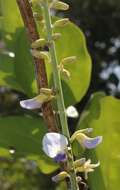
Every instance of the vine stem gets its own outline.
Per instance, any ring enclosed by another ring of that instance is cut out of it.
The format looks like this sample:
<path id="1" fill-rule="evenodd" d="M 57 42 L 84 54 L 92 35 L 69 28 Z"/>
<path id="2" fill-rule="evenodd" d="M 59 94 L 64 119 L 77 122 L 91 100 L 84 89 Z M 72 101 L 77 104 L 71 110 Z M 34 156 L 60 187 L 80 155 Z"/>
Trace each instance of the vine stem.
<path id="1" fill-rule="evenodd" d="M 25 26 L 27 31 L 27 35 L 31 43 L 40 38 L 40 37 L 37 30 L 36 24 L 34 19 L 32 10 L 30 4 L 28 0 L 16 0 Z M 40 59 L 34 58 L 35 67 L 36 75 L 36 79 L 38 88 L 38 92 L 40 92 L 40 88 L 48 88 L 48 84 L 47 77 L 44 60 L 42 59 Z M 56 121 L 51 104 L 52 103 L 48 102 L 44 104 L 43 103 L 42 110 L 43 116 L 46 123 L 49 131 L 57 131 L 56 125 Z"/>
<path id="2" fill-rule="evenodd" d="M 48 40 L 50 43 L 49 50 L 51 57 L 52 66 L 53 74 L 54 86 L 57 93 L 56 95 L 57 103 L 58 108 L 60 116 L 60 122 L 62 127 L 62 131 L 63 135 L 67 136 L 70 142 L 70 135 L 69 133 L 67 119 L 65 109 L 63 94 L 61 82 L 60 73 L 58 67 L 58 62 L 56 52 L 55 44 L 52 37 L 52 25 L 51 20 L 50 11 L 49 7 L 48 2 L 49 1 L 45 0 L 42 3 L 44 11 L 45 25 L 46 23 L 47 36 Z M 69 170 L 70 175 L 70 179 L 71 185 L 70 189 L 73 190 L 77 190 L 79 189 L 78 186 L 76 179 L 76 175 L 73 164 L 74 158 L 73 160 L 73 155 L 71 146 L 70 144 L 70 148 L 71 152 L 70 153 L 71 155 L 68 160 L 68 168 L 70 168 L 70 172 Z"/>

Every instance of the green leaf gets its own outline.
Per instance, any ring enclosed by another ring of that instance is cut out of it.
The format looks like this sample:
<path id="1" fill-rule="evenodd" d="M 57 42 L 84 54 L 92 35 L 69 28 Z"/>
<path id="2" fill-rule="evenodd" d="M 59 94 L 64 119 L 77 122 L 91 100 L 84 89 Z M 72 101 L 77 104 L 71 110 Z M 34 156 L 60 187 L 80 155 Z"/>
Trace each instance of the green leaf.
<path id="1" fill-rule="evenodd" d="M 22 91 L 22 92 L 24 91 L 20 86 L 16 80 L 16 76 L 14 70 L 14 58 L 10 58 L 9 53 L 12 52 L 13 54 L 14 50 L 14 44 L 16 36 L 15 32 L 17 28 L 23 26 L 22 18 L 21 17 L 17 4 L 16 0 L 10 0 L 12 1 L 6 0 L 1 0 L 0 3 L 0 25 L 0 34 L 2 38 L 1 40 L 5 43 L 5 47 L 2 55 L 2 52 L 0 52 L 0 86 L 6 86 L 16 90 Z"/>
<path id="2" fill-rule="evenodd" d="M 21 26 L 23 25 L 21 17 L 19 11 L 16 1 L 17 0 L 1 0 L 0 2 L 0 6 L 1 14 L 3 18 L 2 23 L 2 30 L 5 32 L 11 33 L 15 32 L 16 28 Z"/>
<path id="3" fill-rule="evenodd" d="M 42 139 L 47 130 L 44 123 L 43 122 L 40 118 L 35 118 L 18 116 L 16 117 L 10 117 L 0 118 L 0 156 L 4 155 L 3 154 L 3 150 L 6 150 L 6 156 L 9 151 L 11 147 L 15 149 L 15 156 L 20 157 L 26 156 L 28 159 L 36 160 L 38 164 L 41 171 L 45 173 L 50 173 L 54 171 L 54 170 L 58 168 L 58 165 L 57 165 L 51 161 L 48 157 L 47 158 L 42 150 Z"/>
<path id="4" fill-rule="evenodd" d="M 69 80 L 63 80 L 63 89 L 65 101 L 66 105 L 75 104 L 75 103 L 80 101 L 85 94 L 89 86 L 91 75 L 91 59 L 88 52 L 86 47 L 86 43 L 84 35 L 80 29 L 74 24 L 70 22 L 71 23 L 67 24 L 64 28 L 60 28 L 55 32 L 60 32 L 62 35 L 60 39 L 56 42 L 57 56 L 58 54 L 58 61 L 60 62 L 62 58 L 64 58 L 70 56 L 76 56 L 77 58 L 77 62 L 73 64 L 68 64 L 64 67 L 70 72 L 71 76 L 71 79 Z"/>
<path id="5" fill-rule="evenodd" d="M 98 96 L 100 95 L 95 95 L 89 105 L 87 109 L 89 113 L 84 119 L 79 127 L 80 128 L 92 127 L 94 129 L 92 137 L 93 136 L 103 135 L 103 143 L 97 147 L 96 146 L 96 150 L 86 151 L 87 157 L 92 158 L 92 162 L 97 162 L 99 159 L 101 164 L 99 168 L 89 175 L 89 180 L 88 180 L 90 187 L 91 190 L 109 190 L 113 190 L 118 188 L 119 186 L 119 182 L 120 160 L 120 154 L 119 156 L 120 148 L 120 115 L 119 117 L 120 109 L 120 100 L 110 96 L 102 97 Z"/>
<path id="6" fill-rule="evenodd" d="M 103 92 L 97 92 L 93 94 L 92 95 L 90 99 L 86 105 L 84 110 L 80 117 L 80 119 L 78 123 L 78 128 L 88 128 L 89 126 L 89 121 L 90 123 L 92 119 L 93 121 L 93 117 L 94 119 L 98 119 L 100 114 L 101 109 L 100 108 L 100 101 L 104 96 L 105 98 L 105 93 Z"/>
<path id="7" fill-rule="evenodd" d="M 19 29 L 16 34 L 17 38 L 16 36 L 15 51 L 15 61 L 14 68 L 17 81 L 20 85 L 24 91 L 24 93 L 28 95 L 28 96 L 32 96 L 36 94 L 37 92 L 37 87 L 35 77 L 35 72 L 34 63 L 32 57 L 30 53 L 30 45 L 27 38 L 26 39 L 26 34 L 24 29 Z M 19 43 L 19 47 L 18 45 Z"/>
<path id="8" fill-rule="evenodd" d="M 22 90 L 19 85 L 16 81 L 16 78 L 14 72 L 14 59 L 8 56 L 9 55 L 4 55 L 0 54 L 0 86 L 4 86 L 13 88 L 13 89 L 22 91 Z"/>
<path id="9" fill-rule="evenodd" d="M 18 27 L 23 26 L 22 20 L 20 15 L 19 10 L 17 5 L 16 0 L 10 0 L 12 1 L 6 0 L 1 0 L 0 3 L 0 34 L 2 38 L 1 40 L 5 43 L 5 47 L 2 55 L 2 52 L 0 52 L 0 86 L 4 86 L 9 87 L 13 89 L 18 90 L 23 92 L 23 90 L 17 82 L 16 80 L 16 76 L 14 70 L 14 58 L 11 58 L 9 55 L 10 52 L 14 53 L 13 52 L 14 48 L 14 44 L 15 32 Z"/>

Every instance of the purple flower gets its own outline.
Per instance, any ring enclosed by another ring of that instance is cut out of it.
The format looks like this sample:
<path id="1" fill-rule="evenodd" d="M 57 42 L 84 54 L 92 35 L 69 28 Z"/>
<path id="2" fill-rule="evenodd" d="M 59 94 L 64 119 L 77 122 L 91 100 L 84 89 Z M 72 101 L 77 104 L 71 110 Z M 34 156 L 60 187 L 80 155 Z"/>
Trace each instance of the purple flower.
<path id="1" fill-rule="evenodd" d="M 54 160 L 57 162 L 63 162 L 67 160 L 67 156 L 66 153 L 62 152 L 58 154 L 56 155 L 58 156 L 54 157 Z"/>
<path id="2" fill-rule="evenodd" d="M 43 146 L 43 149 L 44 151 L 47 155 L 48 156 L 51 158 L 52 158 L 57 162 L 63 162 L 67 160 L 66 150 L 67 148 L 68 142 L 67 138 L 63 135 L 58 133 L 50 132 L 52 133 L 47 133 L 44 137 L 42 142 Z"/>
<path id="3" fill-rule="evenodd" d="M 55 97 L 52 93 L 52 90 L 50 89 L 45 88 L 41 88 L 40 93 L 39 95 L 31 99 L 24 100 L 20 101 L 21 108 L 22 107 L 30 110 L 34 109 L 38 109 L 41 108 L 42 104 L 49 101 Z"/>
<path id="4" fill-rule="evenodd" d="M 92 128 L 86 128 L 88 129 L 79 130 L 74 133 L 71 137 L 71 142 L 74 142 L 72 141 L 77 140 L 83 148 L 86 148 L 90 149 L 94 148 L 102 142 L 102 136 L 98 136 L 93 138 L 88 137 L 86 134 L 92 131 Z"/>
<path id="5" fill-rule="evenodd" d="M 88 138 L 90 137 L 85 138 L 82 142 L 83 146 L 89 149 L 90 149 L 94 148 L 102 142 L 102 136 L 98 136 L 94 138 Z"/>
<path id="6" fill-rule="evenodd" d="M 41 108 L 41 104 L 42 105 L 40 101 L 37 100 L 37 98 L 32 98 L 34 99 L 31 99 L 20 101 L 21 108 L 22 107 L 30 110 L 35 109 Z"/>

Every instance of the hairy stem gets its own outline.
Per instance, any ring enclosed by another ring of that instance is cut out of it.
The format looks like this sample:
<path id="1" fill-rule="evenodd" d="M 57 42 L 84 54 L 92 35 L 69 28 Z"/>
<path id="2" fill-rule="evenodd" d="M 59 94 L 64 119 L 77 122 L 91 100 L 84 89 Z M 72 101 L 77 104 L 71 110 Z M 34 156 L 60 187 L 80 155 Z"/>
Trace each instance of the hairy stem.
<path id="1" fill-rule="evenodd" d="M 22 17 L 27 31 L 28 37 L 30 42 L 34 42 L 36 40 L 40 38 L 39 33 L 38 35 L 36 24 L 34 19 L 32 10 L 30 4 L 28 0 L 17 0 L 17 3 L 19 7 L 20 11 Z M 42 59 L 38 59 L 34 58 L 35 67 L 36 75 L 37 84 L 38 88 L 38 92 L 40 92 L 40 88 L 47 88 L 48 86 L 47 76 L 45 66 L 44 60 Z M 56 123 L 55 116 L 54 116 L 52 107 L 50 102 L 46 103 L 42 106 L 42 108 L 43 116 L 46 123 L 49 131 L 57 131 L 56 127 Z"/>
<path id="2" fill-rule="evenodd" d="M 47 36 L 48 40 L 50 43 L 49 51 L 51 56 L 52 67 L 53 73 L 54 85 L 57 92 L 56 96 L 58 108 L 60 116 L 60 120 L 62 129 L 62 133 L 70 139 L 70 136 L 68 128 L 67 119 L 65 109 L 63 94 L 61 82 L 60 73 L 58 69 L 58 63 L 56 53 L 55 44 L 52 38 L 52 27 L 50 14 L 50 10 L 48 5 L 48 1 L 47 0 L 43 0 L 45 1 L 42 3 L 44 11 L 45 22 L 46 24 Z M 70 189 L 73 190 L 78 190 L 78 186 L 77 184 L 75 171 L 73 165 L 73 159 L 72 148 L 71 151 L 71 157 L 69 157 L 68 162 L 68 168 L 70 168 L 70 172 L 69 170 L 70 175 L 71 187 Z"/>

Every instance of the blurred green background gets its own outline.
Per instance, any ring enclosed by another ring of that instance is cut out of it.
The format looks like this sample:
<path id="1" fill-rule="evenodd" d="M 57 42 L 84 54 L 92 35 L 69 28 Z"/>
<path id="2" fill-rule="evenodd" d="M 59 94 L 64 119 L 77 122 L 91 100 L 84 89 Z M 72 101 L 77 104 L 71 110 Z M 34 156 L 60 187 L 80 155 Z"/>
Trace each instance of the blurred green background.
<path id="1" fill-rule="evenodd" d="M 93 92 L 102 91 L 108 95 L 112 95 L 120 99 L 120 1 L 118 0 L 66 0 L 65 2 L 70 3 L 70 10 L 65 13 L 65 16 L 69 17 L 71 21 L 77 24 L 83 31 L 86 37 L 88 49 L 92 58 L 93 66 L 91 83 L 87 93 L 84 97 L 81 102 L 76 105 L 76 107 L 80 114 L 84 108 L 86 103 Z M 0 190 L 45 190 L 52 189 L 56 188 L 56 190 L 65 189 L 65 184 L 63 184 L 59 187 L 51 182 L 51 176 L 41 174 L 35 162 L 28 161 L 24 158 L 18 159 L 13 157 L 12 156 L 10 160 L 3 157 L 0 160 Z M 0 87 L 0 115 L 3 117 L 11 115 L 22 115 L 23 110 L 19 107 L 19 101 L 21 98 L 25 98 L 23 94 L 21 94 L 14 90 L 8 88 Z M 69 119 L 69 123 L 72 132 L 73 125 L 77 123 L 77 120 Z M 2 39 L 0 39 L 0 49 L 2 46 Z M 83 190 L 88 188 L 83 186 L 82 189 Z M 63 16 L 59 12 L 56 14 Z"/>

